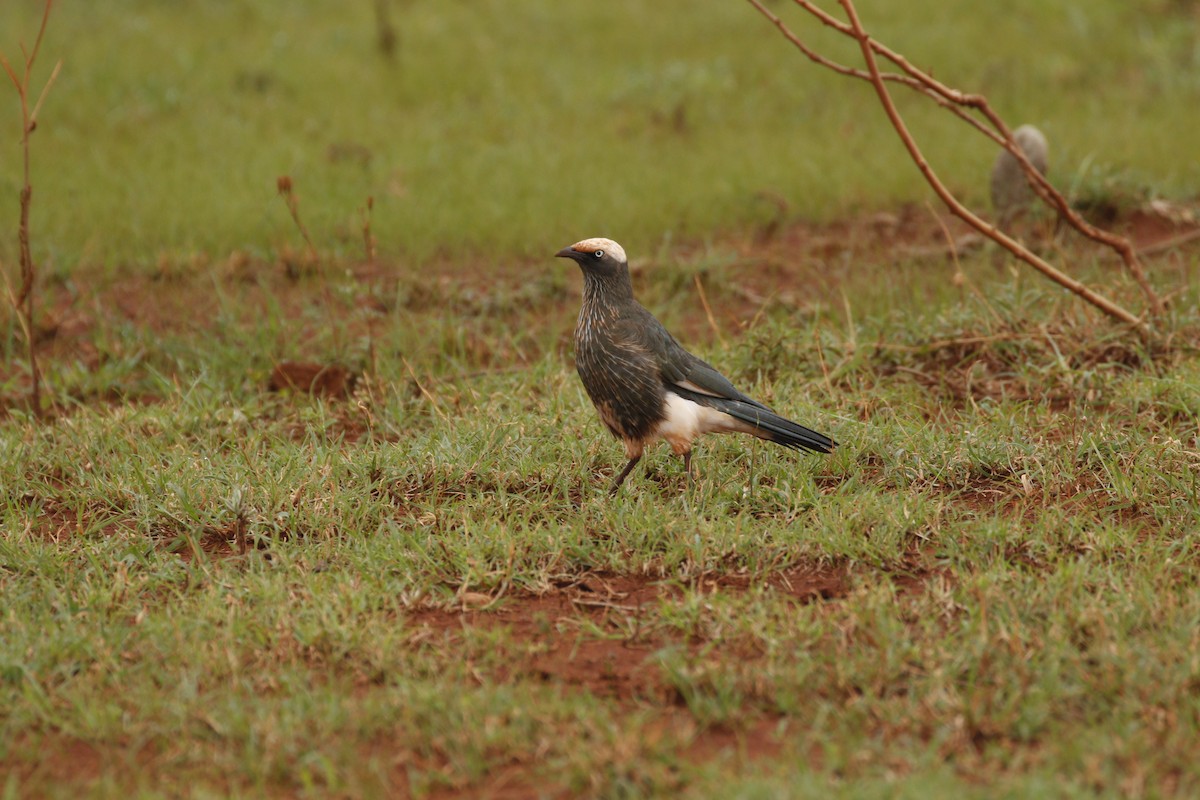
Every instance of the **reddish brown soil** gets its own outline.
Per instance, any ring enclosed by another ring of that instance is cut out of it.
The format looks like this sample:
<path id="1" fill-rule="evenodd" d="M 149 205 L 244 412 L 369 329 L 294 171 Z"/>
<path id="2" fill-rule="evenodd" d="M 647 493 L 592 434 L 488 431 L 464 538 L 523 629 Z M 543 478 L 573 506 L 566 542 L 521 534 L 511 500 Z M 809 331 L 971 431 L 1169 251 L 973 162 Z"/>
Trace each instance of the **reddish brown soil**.
<path id="1" fill-rule="evenodd" d="M 274 367 L 268 380 L 267 387 L 270 391 L 297 391 L 321 397 L 343 399 L 351 394 L 359 377 L 343 365 L 335 364 L 328 365 L 304 362 L 282 361 Z"/>
<path id="2" fill-rule="evenodd" d="M 709 643 L 695 632 L 666 631 L 641 622 L 653 618 L 649 611 L 662 601 L 682 596 L 686 590 L 733 595 L 754 591 L 770 591 L 794 603 L 835 602 L 850 592 L 854 581 L 848 567 L 838 563 L 802 562 L 770 574 L 710 574 L 688 582 L 644 576 L 593 573 L 559 584 L 540 594 L 527 593 L 494 599 L 471 593 L 460 596 L 458 608 L 417 610 L 408 617 L 412 627 L 430 632 L 429 638 L 451 646 L 471 629 L 504 629 L 508 634 L 505 666 L 480 678 L 489 682 L 532 681 L 558 692 L 586 692 L 609 701 L 616 712 L 653 709 L 656 717 L 647 735 L 679 742 L 679 758 L 695 762 L 721 761 L 735 766 L 778 755 L 787 742 L 786 721 L 767 710 L 753 712 L 733 725 L 700 726 L 688 710 L 686 700 L 654 657 L 668 646 L 684 647 L 696 655 Z M 533 765 L 510 765 L 479 785 L 435 795 L 439 797 L 493 796 L 498 797 L 567 796 L 565 790 L 532 781 Z M 901 592 L 923 592 L 927 581 L 940 574 L 923 566 L 924 558 L 914 552 L 910 563 L 897 565 L 889 575 Z M 763 656 L 740 641 L 717 643 L 726 657 L 731 651 L 747 662 Z"/>
<path id="3" fill-rule="evenodd" d="M 679 742 L 681 759 L 704 763 L 717 759 L 741 763 L 778 754 L 782 746 L 776 732 L 780 720 L 769 714 L 749 717 L 735 726 L 700 727 L 687 710 L 685 701 L 653 656 L 671 643 L 697 650 L 703 643 L 697 638 L 643 626 L 641 622 L 660 601 L 681 596 L 686 589 L 680 582 L 642 576 L 594 573 L 561 584 L 541 594 L 527 594 L 490 601 L 485 595 L 464 594 L 459 608 L 416 611 L 409 618 L 413 627 L 429 630 L 437 641 L 453 641 L 471 628 L 506 629 L 512 649 L 506 664 L 499 672 L 485 676 L 486 681 L 532 681 L 558 692 L 584 691 L 609 701 L 618 712 L 652 708 L 656 711 L 655 735 Z M 702 592 L 740 593 L 765 587 L 800 604 L 842 597 L 851 589 L 850 575 L 844 566 L 805 562 L 768 576 L 712 575 L 693 581 L 690 588 Z M 439 792 L 438 797 L 486 796 L 490 797 L 567 796 L 563 789 L 532 782 L 532 765 L 511 765 L 466 790 Z"/>
<path id="4" fill-rule="evenodd" d="M 23 734 L 19 740 L 11 743 L 14 750 L 37 750 L 42 756 L 35 766 L 21 760 L 12 765 L 0 760 L 0 775 L 15 778 L 17 786 L 42 782 L 48 779 L 65 780 L 77 785 L 85 785 L 100 776 L 103 770 L 104 759 L 102 753 L 95 747 L 87 742 L 55 734 L 37 737 Z"/>
<path id="5" fill-rule="evenodd" d="M 494 601 L 483 595 L 468 595 L 460 610 L 422 610 L 411 615 L 413 625 L 453 634 L 470 625 L 485 628 L 504 627 L 530 654 L 523 662 L 513 664 L 500 679 L 541 681 L 562 688 L 587 690 L 595 695 L 623 701 L 677 702 L 674 690 L 663 682 L 662 672 L 647 660 L 669 642 L 660 632 L 641 629 L 641 619 L 663 599 L 680 596 L 684 586 L 676 582 L 642 576 L 591 574 L 538 595 L 528 594 Z M 763 585 L 800 603 L 839 598 L 849 592 L 849 574 L 843 566 L 804 563 L 768 576 L 715 575 L 697 580 L 692 587 L 701 592 L 741 593 Z M 587 621 L 608 634 L 603 637 L 580 633 L 580 621 Z"/>
<path id="6" fill-rule="evenodd" d="M 500 672 L 480 677 L 492 682 L 536 682 L 556 692 L 588 692 L 611 703 L 616 714 L 653 710 L 654 715 L 643 730 L 647 737 L 676 744 L 679 760 L 706 763 L 717 760 L 734 767 L 780 754 L 785 742 L 779 737 L 780 719 L 770 714 L 750 716 L 734 725 L 703 726 L 697 723 L 682 698 L 651 657 L 673 640 L 660 630 L 640 630 L 635 621 L 662 600 L 679 596 L 686 590 L 682 582 L 642 576 L 593 573 L 559 584 L 540 594 L 525 593 L 496 599 L 470 594 L 463 595 L 458 609 L 424 609 L 411 614 L 408 623 L 450 646 L 472 628 L 508 630 L 513 658 Z M 450 784 L 427 795 L 438 798 L 481 798 L 570 797 L 569 789 L 552 783 L 536 763 L 509 763 L 497 767 L 479 781 L 464 784 L 438 755 L 417 755 L 400 743 L 384 738 L 364 746 L 362 755 L 389 764 L 393 786 L 404 794 L 410 768 L 443 773 Z M 690 588 L 702 592 L 736 593 L 766 588 L 798 603 L 835 600 L 850 592 L 851 578 L 845 566 L 805 562 L 766 576 L 712 574 L 691 582 Z M 101 775 L 106 754 L 119 743 L 98 746 L 57 734 L 38 742 L 21 741 L 19 750 L 37 749 L 46 755 L 36 766 L 22 760 L 14 765 L 15 775 L 22 785 L 51 776 L 61 784 L 84 786 Z M 213 532 L 201 540 L 202 548 L 216 554 L 215 540 L 227 538 L 229 532 Z M 584 633 L 581 622 L 592 623 L 601 634 Z M 702 642 L 685 636 L 682 645 L 696 649 Z"/>

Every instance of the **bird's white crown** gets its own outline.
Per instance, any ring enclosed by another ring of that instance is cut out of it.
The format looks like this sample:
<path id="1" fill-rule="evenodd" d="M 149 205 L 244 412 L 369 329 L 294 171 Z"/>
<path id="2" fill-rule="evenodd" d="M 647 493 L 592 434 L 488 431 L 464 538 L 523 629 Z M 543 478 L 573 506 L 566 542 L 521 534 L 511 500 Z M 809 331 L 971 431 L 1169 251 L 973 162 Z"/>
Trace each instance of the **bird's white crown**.
<path id="1" fill-rule="evenodd" d="M 583 240 L 578 242 L 571 246 L 572 249 L 578 252 L 590 253 L 598 250 L 602 250 L 619 262 L 627 263 L 627 258 L 624 249 L 616 242 L 610 239 L 602 237 L 596 237 Z"/>

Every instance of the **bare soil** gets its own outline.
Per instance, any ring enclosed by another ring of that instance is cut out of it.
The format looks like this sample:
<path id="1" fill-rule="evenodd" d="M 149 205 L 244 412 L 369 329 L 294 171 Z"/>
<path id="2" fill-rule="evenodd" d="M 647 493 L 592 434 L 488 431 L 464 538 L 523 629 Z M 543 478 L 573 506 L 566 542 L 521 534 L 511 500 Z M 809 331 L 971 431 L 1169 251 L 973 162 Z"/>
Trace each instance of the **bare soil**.
<path id="1" fill-rule="evenodd" d="M 686 701 L 656 661 L 656 654 L 674 643 L 697 650 L 703 643 L 694 637 L 677 638 L 653 629 L 643 629 L 639 621 L 654 605 L 685 592 L 683 583 L 648 576 L 593 573 L 564 581 L 543 593 L 496 599 L 470 594 L 461 597 L 458 609 L 429 609 L 413 612 L 408 621 L 417 630 L 430 632 L 435 640 L 452 644 L 470 628 L 505 629 L 512 647 L 503 670 L 485 677 L 490 682 L 534 681 L 556 692 L 585 692 L 609 702 L 617 714 L 653 708 L 656 721 L 651 735 L 680 742 L 680 758 L 698 762 L 730 759 L 739 765 L 778 754 L 782 746 L 777 734 L 779 719 L 768 714 L 742 720 L 736 725 L 699 726 L 687 710 Z M 805 562 L 768 576 L 711 574 L 693 582 L 691 588 L 703 592 L 737 593 L 766 588 L 800 604 L 838 599 L 851 590 L 851 580 L 846 567 Z M 568 790 L 535 781 L 534 766 L 512 764 L 491 775 L 482 784 L 437 793 L 437 797 L 486 796 L 490 797 L 567 796 Z"/>
<path id="2" fill-rule="evenodd" d="M 652 656 L 671 642 L 659 632 L 643 631 L 639 623 L 645 612 L 663 600 L 680 596 L 685 588 L 680 583 L 647 576 L 594 573 L 569 580 L 546 592 L 496 600 L 480 595 L 469 595 L 458 610 L 434 609 L 415 612 L 410 619 L 411 624 L 452 635 L 465 627 L 505 628 L 516 643 L 527 645 L 528 658 L 508 668 L 500 680 L 535 680 L 563 689 L 576 689 L 623 702 L 678 703 L 681 699 L 652 662 Z M 765 586 L 798 603 L 840 598 L 850 590 L 850 578 L 845 566 L 806 562 L 767 576 L 713 575 L 696 580 L 691 588 L 701 592 L 741 593 Z M 608 635 L 594 637 L 581 632 L 584 619 Z"/>

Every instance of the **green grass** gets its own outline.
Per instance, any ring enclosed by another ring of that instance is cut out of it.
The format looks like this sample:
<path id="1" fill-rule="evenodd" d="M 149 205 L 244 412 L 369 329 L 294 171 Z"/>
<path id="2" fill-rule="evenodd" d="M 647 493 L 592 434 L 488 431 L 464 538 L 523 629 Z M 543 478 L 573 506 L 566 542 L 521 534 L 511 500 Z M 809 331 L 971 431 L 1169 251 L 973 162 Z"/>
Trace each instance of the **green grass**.
<path id="1" fill-rule="evenodd" d="M 955 266 L 907 248 L 941 241 L 938 227 L 917 214 L 897 239 L 879 238 L 868 216 L 763 241 L 764 190 L 787 198 L 787 215 L 825 220 L 926 197 L 867 89 L 812 69 L 747 6 L 600 4 L 396 4 L 402 44 L 394 66 L 373 50 L 371 4 L 295 3 L 268 10 L 232 0 L 185 6 L 129 1 L 57 8 L 41 66 L 67 58 L 35 137 L 35 247 L 46 268 L 39 290 L 40 349 L 55 413 L 41 422 L 21 411 L 23 342 L 11 316 L 0 327 L 0 778 L 4 797 L 513 796 L 682 797 L 1190 797 L 1200 792 L 1197 634 L 1200 260 L 1184 251 L 1147 264 L 1171 304 L 1154 345 L 1140 343 L 1062 292 L 981 250 Z M 1195 27 L 1170 3 L 1021 4 L 992 10 L 867 3 L 860 9 L 872 31 L 952 83 L 985 90 L 1005 114 L 1048 130 L 1060 180 L 1078 193 L 1196 195 L 1196 166 L 1181 159 L 1196 126 Z M 577 237 L 605 231 L 635 253 L 638 297 L 743 389 L 842 443 L 832 457 L 801 456 L 743 438 L 713 437 L 699 444 L 695 487 L 661 447 L 612 500 L 604 492 L 623 455 L 596 419 L 569 362 L 579 275 L 545 256 Z M 915 108 L 912 118 L 950 182 L 980 201 L 991 153 Z M 362 377 L 348 399 L 266 390 L 272 370 L 284 360 L 346 365 Z M 1057 254 L 1073 275 L 1138 309 L 1137 286 L 1069 238 Z M 274 179 L 290 173 L 325 263 L 308 269 Z M 383 259 L 374 269 L 359 264 L 358 210 L 374 194 Z M 33 31 L 33 4 L 3 4 L 0 31 Z M 1 159 L 0 191 L 16 191 L 15 159 Z M 700 307 L 697 276 L 714 313 L 712 325 Z"/>
<path id="2" fill-rule="evenodd" d="M 61 56 L 64 70 L 43 111 L 35 145 L 35 245 L 38 257 L 60 272 L 100 264 L 118 269 L 196 254 L 219 260 L 236 251 L 267 257 L 297 239 L 274 185 L 282 173 L 295 178 L 305 217 L 328 251 L 358 255 L 360 213 L 369 195 L 376 200 L 375 227 L 383 252 L 418 264 L 444 253 L 490 259 L 554 252 L 561 242 L 604 231 L 639 251 L 760 221 L 774 212 L 761 193 L 786 199 L 789 214 L 827 218 L 854 208 L 884 208 L 930 196 L 884 119 L 870 88 L 812 66 L 746 3 L 720 3 L 697 15 L 691 3 L 555 3 L 394 3 L 400 43 L 394 64 L 376 50 L 372 3 L 302 2 L 267 7 L 233 0 L 190 6 L 122 0 L 56 9 L 46 41 L 40 76 Z M 1011 123 L 1034 122 L 1050 136 L 1054 176 L 1071 189 L 1114 174 L 1169 197 L 1195 196 L 1200 174 L 1180 146 L 1200 124 L 1194 19 L 1166 3 L 1106 2 L 1025 2 L 987 10 L 963 4 L 863 2 L 861 12 L 872 32 L 955 86 L 986 92 Z M 905 102 L 913 127 L 950 184 L 982 204 L 992 146 L 938 111 Z M 35 3 L 7 3 L 0 11 L 4 53 L 35 31 Z M 13 132 L 0 163 L 0 193 L 16 197 L 18 174 L 15 98 L 0 121 Z M 788 22 L 824 49 L 850 62 L 854 51 L 794 12 Z M 16 245 L 6 238 L 0 255 L 11 260 Z"/>
<path id="3" fill-rule="evenodd" d="M 659 449 L 614 500 L 603 493 L 622 453 L 602 431 L 557 346 L 575 304 L 569 271 L 536 286 L 492 278 L 485 298 L 470 278 L 414 294 L 417 282 L 181 276 L 111 283 L 93 276 L 98 318 L 88 338 L 111 354 L 100 371 L 49 358 L 51 387 L 77 404 L 46 424 L 12 413 L 3 424 L 1 529 L 0 751 L 12 795 L 141 794 L 373 796 L 488 791 L 503 774 L 524 792 L 605 796 L 800 796 L 1189 795 L 1197 789 L 1196 531 L 1197 359 L 1187 346 L 1150 354 L 1059 294 L 979 258 L 963 264 L 988 306 L 919 263 L 891 265 L 896 280 L 880 283 L 875 258 L 809 303 L 775 302 L 725 348 L 693 338 L 744 387 L 843 442 L 831 458 L 801 457 L 734 437 L 705 440 L 696 459 L 702 480 L 688 492 L 677 461 Z M 696 301 L 679 297 L 680 275 L 701 271 L 716 309 L 734 304 L 750 263 L 718 252 L 663 264 L 639 278 L 643 297 L 673 324 L 701 330 Z M 633 672 L 664 692 L 611 697 L 524 671 L 561 647 L 560 657 L 607 642 L 629 642 L 623 654 L 646 662 Z M 645 605 L 600 615 L 569 604 L 533 614 L 530 628 L 510 627 L 526 599 L 593 573 L 650 577 L 678 588 Z M 370 367 L 354 399 L 329 402 L 263 390 L 272 363 L 297 356 Z M 206 327 L 169 316 L 152 336 L 103 301 L 141 287 L 182 297 L 212 296 Z M 844 571 L 844 588 L 828 600 L 800 603 L 765 581 L 794 564 Z M 715 736 L 750 737 L 757 730 L 776 742 L 763 757 L 728 747 L 709 759 L 690 755 Z M 495 605 L 447 628 L 424 629 L 422 608 L 454 609 L 479 594 Z M 1195 289 L 1187 290 L 1164 325 L 1180 342 L 1196 340 Z M 1108 269 L 1092 268 L 1085 277 L 1129 303 L 1135 287 Z M 1195 286 L 1195 258 L 1155 272 L 1164 283 Z M 704 584 L 734 576 L 750 581 L 748 591 Z M 253 547 L 242 556 L 231 543 L 240 524 Z M 363 311 L 361 294 L 376 296 L 386 311 Z"/>

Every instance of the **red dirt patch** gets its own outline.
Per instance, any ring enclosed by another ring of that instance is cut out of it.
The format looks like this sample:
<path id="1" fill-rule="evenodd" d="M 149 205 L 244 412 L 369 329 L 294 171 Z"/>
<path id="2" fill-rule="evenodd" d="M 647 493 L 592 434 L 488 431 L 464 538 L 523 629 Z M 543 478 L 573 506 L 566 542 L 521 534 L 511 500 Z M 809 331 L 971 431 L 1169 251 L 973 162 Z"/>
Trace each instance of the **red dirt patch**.
<path id="1" fill-rule="evenodd" d="M 351 394 L 358 379 L 357 375 L 344 366 L 337 364 L 320 364 L 303 362 L 285 361 L 276 365 L 268 380 L 267 388 L 271 391 L 293 390 L 327 398 L 346 398 Z"/>
<path id="2" fill-rule="evenodd" d="M 642 623 L 648 609 L 662 600 L 680 596 L 684 590 L 680 584 L 648 577 L 598 573 L 563 582 L 547 592 L 494 600 L 485 595 L 463 593 L 459 610 L 430 609 L 412 613 L 411 624 L 451 634 L 473 626 L 484 629 L 505 628 L 526 654 L 523 659 L 513 659 L 498 680 L 535 680 L 625 702 L 646 701 L 658 704 L 679 702 L 676 693 L 649 659 L 673 640 L 660 631 L 644 629 Z M 812 563 L 797 565 L 769 576 L 717 575 L 699 578 L 691 587 L 700 592 L 744 593 L 764 584 L 800 603 L 840 598 L 849 592 L 850 578 L 845 566 Z"/>
<path id="3" fill-rule="evenodd" d="M 803 603 L 821 599 L 837 599 L 846 595 L 850 587 L 850 574 L 845 566 L 816 563 L 812 564 L 799 564 L 769 576 L 758 576 L 747 574 L 724 574 L 700 579 L 698 588 L 748 591 L 756 584 L 764 584 Z"/>
<path id="4" fill-rule="evenodd" d="M 680 693 L 654 661 L 654 654 L 673 643 L 697 651 L 703 643 L 677 631 L 666 630 L 650 611 L 661 601 L 682 597 L 685 592 L 736 594 L 768 588 L 799 604 L 840 598 L 849 592 L 852 578 L 844 565 L 807 562 L 767 575 L 705 575 L 688 583 L 648 576 L 593 573 L 559 581 L 542 593 L 522 593 L 495 598 L 470 591 L 458 594 L 458 608 L 421 609 L 408 615 L 415 641 L 435 640 L 452 647 L 472 630 L 507 630 L 510 639 L 499 665 L 479 678 L 490 683 L 524 681 L 562 692 L 585 692 L 608 701 L 616 714 L 653 709 L 653 715 L 629 716 L 630 734 L 639 741 L 671 743 L 672 757 L 689 764 L 719 762 L 736 767 L 779 755 L 788 742 L 780 716 L 752 711 L 732 724 L 706 725 L 694 717 Z M 447 767 L 444 775 L 451 784 L 432 789 L 427 796 L 439 798 L 482 797 L 508 798 L 573 796 L 571 792 L 533 762 L 502 763 L 474 782 L 464 782 Z M 440 755 L 406 753 L 387 740 L 373 744 L 370 753 L 390 754 L 395 786 L 408 786 L 408 770 L 416 763 L 424 770 L 442 771 Z"/>
<path id="5" fill-rule="evenodd" d="M 748 762 L 763 758 L 774 758 L 779 755 L 783 744 L 778 735 L 779 719 L 770 717 L 760 719 L 740 728 L 733 728 L 725 726 L 714 726 L 697 733 L 689 746 L 683 750 L 684 758 L 694 762 L 710 762 L 716 759 L 732 756 L 738 762 Z"/>
<path id="6" fill-rule="evenodd" d="M 9 743 L 9 752 L 35 752 L 39 754 L 36 761 L 7 758 L 0 762 L 0 773 L 18 789 L 24 784 L 65 786 L 63 782 L 82 788 L 98 778 L 102 772 L 104 757 L 100 751 L 88 742 L 56 734 L 39 735 L 19 734 L 17 739 Z"/>
<path id="7" fill-rule="evenodd" d="M 1119 217 L 1114 226 L 1116 232 L 1129 238 L 1137 249 L 1145 254 L 1155 254 L 1172 248 L 1198 244 L 1197 237 L 1200 227 L 1194 209 L 1158 202 L 1152 202 L 1146 206 L 1128 211 Z"/>
<path id="8" fill-rule="evenodd" d="M 525 645 L 528 654 L 524 661 L 511 663 L 500 679 L 527 679 L 584 689 L 602 697 L 630 699 L 662 696 L 662 687 L 657 684 L 653 670 L 645 667 L 645 661 L 662 643 L 642 639 L 636 632 L 636 620 L 646 606 L 656 604 L 659 598 L 679 591 L 644 578 L 597 574 L 564 584 L 541 595 L 526 595 L 496 601 L 495 607 L 487 610 L 470 610 L 491 601 L 486 595 L 462 594 L 463 610 L 424 610 L 411 615 L 412 624 L 452 633 L 472 626 L 488 629 L 507 627 L 515 641 Z M 586 636 L 578 626 L 587 621 L 606 631 L 616 631 L 623 622 L 634 618 L 635 628 L 632 636 L 607 638 Z"/>
<path id="9" fill-rule="evenodd" d="M 54 496 L 39 498 L 32 494 L 26 494 L 15 498 L 16 502 L 24 506 L 32 507 L 36 504 L 40 505 L 40 512 L 28 522 L 28 532 L 44 540 L 59 543 L 68 542 L 80 536 L 97 534 L 112 535 L 118 530 L 118 524 L 114 522 L 101 522 L 89 513 L 79 514 Z"/>

